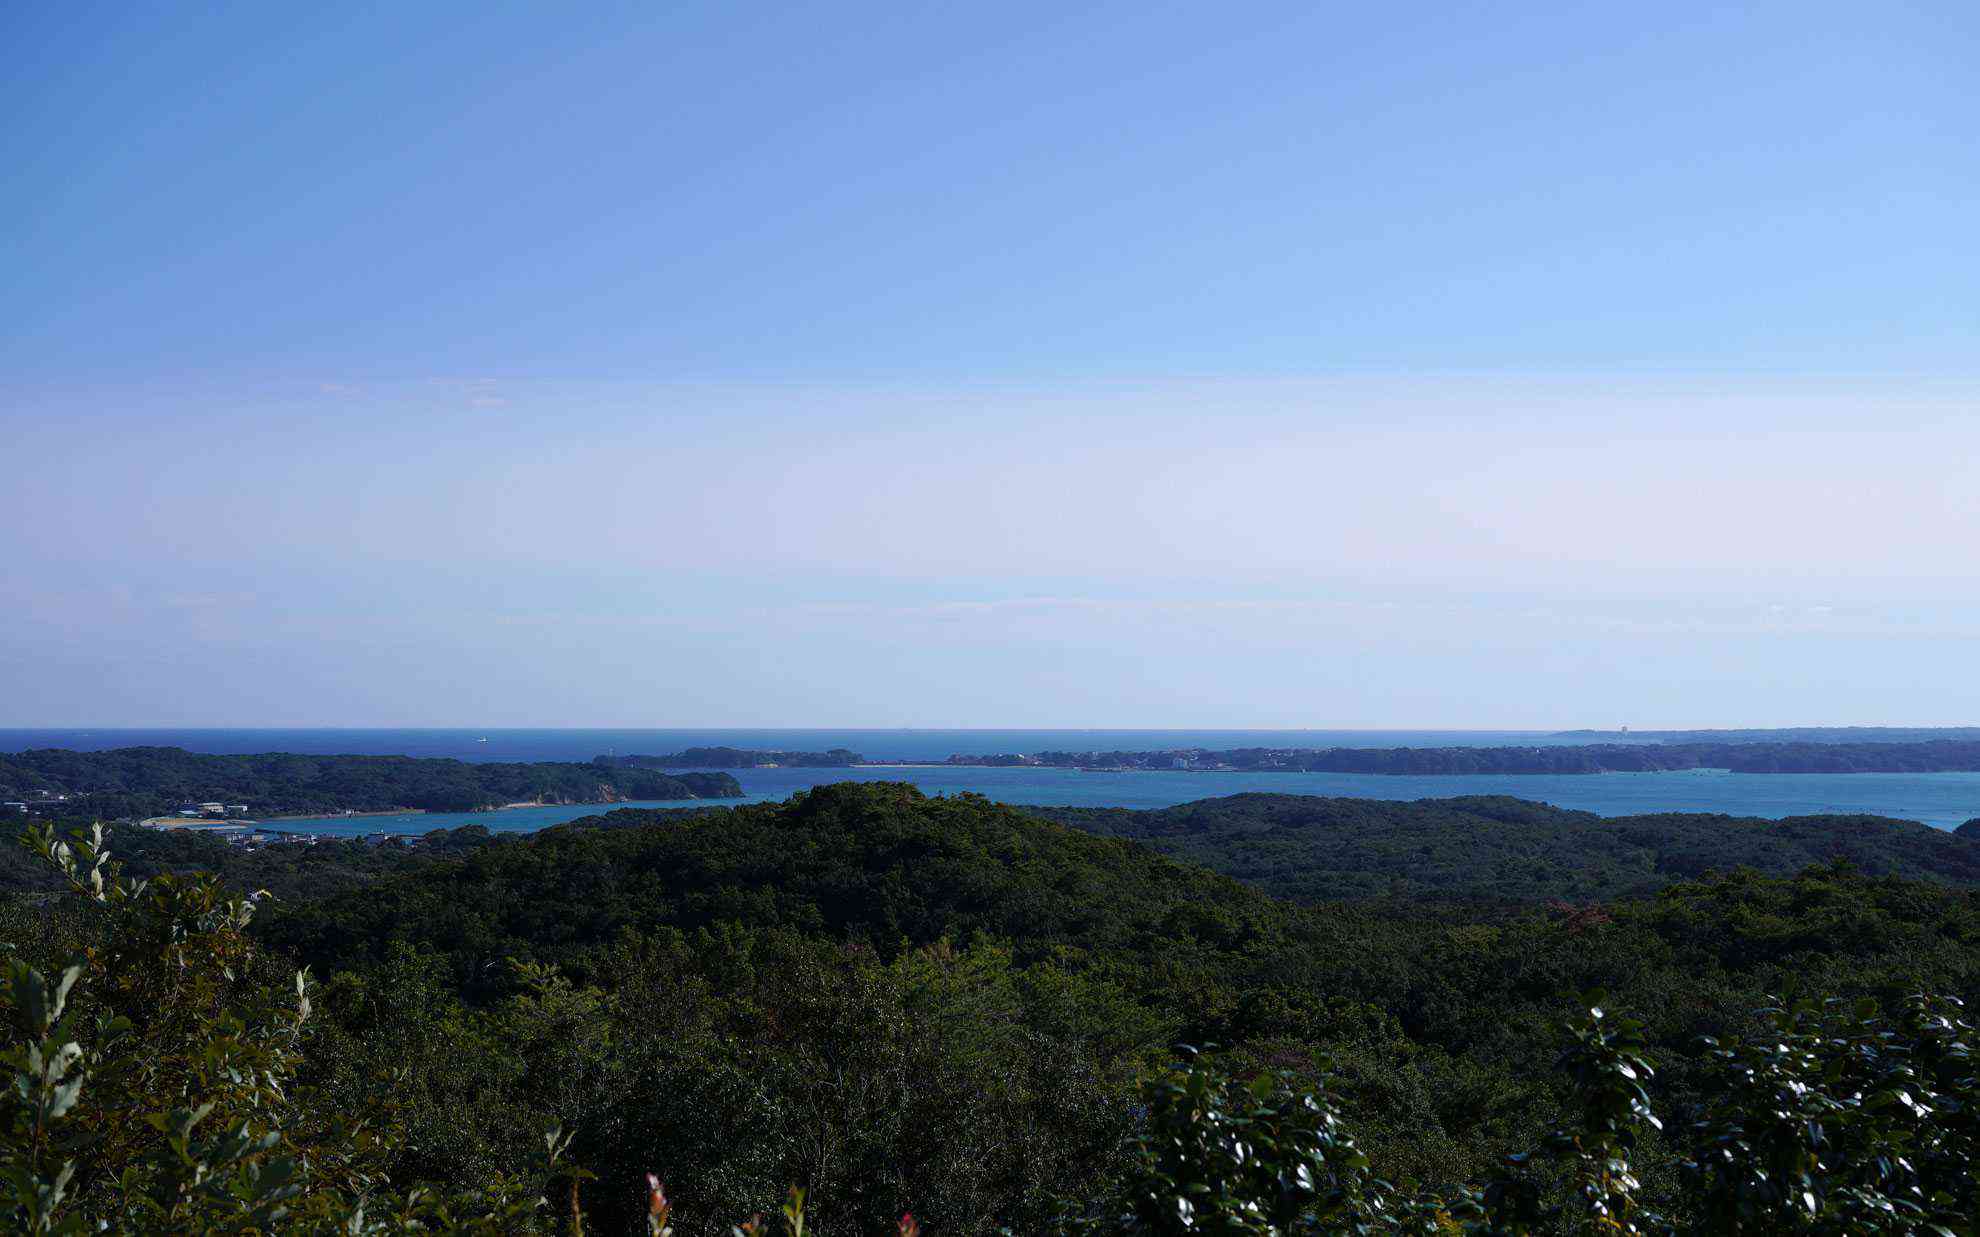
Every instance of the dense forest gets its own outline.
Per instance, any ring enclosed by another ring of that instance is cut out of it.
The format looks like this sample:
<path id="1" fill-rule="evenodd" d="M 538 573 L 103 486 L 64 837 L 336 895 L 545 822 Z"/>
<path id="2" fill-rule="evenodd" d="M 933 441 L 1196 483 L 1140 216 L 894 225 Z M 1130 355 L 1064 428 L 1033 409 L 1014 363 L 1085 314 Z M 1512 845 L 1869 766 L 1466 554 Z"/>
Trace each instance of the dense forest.
<path id="1" fill-rule="evenodd" d="M 1604 899 L 1642 895 L 1709 872 L 1745 869 L 1768 875 L 1791 875 L 1811 865 L 1844 861 L 1865 874 L 1925 879 L 1961 886 L 1980 885 L 1980 837 L 1952 833 L 1915 822 L 1864 816 L 1813 816 L 1771 820 L 1689 812 L 1609 818 L 1513 798 L 1477 796 L 1407 802 L 1254 793 L 1203 800 L 1163 809 L 1029 808 L 1024 810 L 1098 834 L 1134 839 L 1164 854 L 1234 876 L 1270 893 L 1307 902 L 1374 897 L 1522 902 Z"/>
<path id="2" fill-rule="evenodd" d="M 1126 839 L 1159 854 L 1236 878 L 1253 888 L 1300 903 L 1378 899 L 1416 904 L 1465 903 L 1478 910 L 1644 896 L 1681 881 L 1738 869 L 1778 877 L 1841 861 L 1866 876 L 1896 876 L 1961 887 L 1980 886 L 1980 819 L 1951 832 L 1908 821 L 1862 816 L 1812 816 L 1773 820 L 1698 813 L 1676 813 L 1610 818 L 1502 796 L 1471 796 L 1410 802 L 1250 793 L 1155 809 L 1020 806 L 1014 810 L 1101 836 Z M 196 869 L 218 872 L 236 886 L 311 897 L 491 846 L 523 846 L 571 833 L 635 830 L 734 810 L 712 804 L 701 807 L 614 810 L 529 835 L 495 834 L 478 825 L 433 830 L 379 846 L 357 839 L 244 851 L 196 832 L 135 830 L 118 835 L 119 854 L 137 875 Z M 45 886 L 38 867 L 10 847 L 0 846 L 0 891 Z"/>
<path id="3" fill-rule="evenodd" d="M 1592 1206 L 1627 1231 L 1972 1231 L 1975 1085 L 1957 1000 L 1980 997 L 1980 900 L 1958 858 L 1980 842 L 1942 834 L 1937 848 L 1895 822 L 1653 817 L 1621 824 L 1502 799 L 1389 805 L 1252 795 L 1148 813 L 1088 813 L 1080 830 L 975 797 L 929 798 L 904 784 L 839 784 L 759 807 L 612 811 L 522 838 L 471 827 L 434 832 L 419 849 L 324 843 L 237 854 L 209 840 L 116 828 L 102 845 L 132 859 L 121 880 L 94 844 L 28 831 L 30 847 L 4 865 L 0 937 L 16 943 L 3 999 L 15 1033 L 0 1185 L 31 1232 L 41 1213 L 136 1231 L 546 1231 L 726 1233 L 745 1216 L 795 1207 L 821 1233 L 1292 1233 L 1588 1231 Z M 1308 847 L 1286 898 L 1105 831 L 1151 841 L 1366 832 L 1367 846 Z M 1611 826 L 1676 867 L 1617 850 L 1596 865 L 1461 882 L 1531 830 L 1537 854 L 1563 855 Z M 1609 867 L 1656 878 L 1583 899 Z M 1793 1198 L 1773 1183 L 1768 1155 L 1797 1163 Z"/>
<path id="4" fill-rule="evenodd" d="M 18 1211 L 130 1230 L 579 1232 L 723 1234 L 750 1215 L 802 1210 L 813 1233 L 1973 1232 L 1976 1086 L 1958 1001 L 1980 996 L 1980 898 L 1952 871 L 1886 876 L 1820 850 L 1817 820 L 1787 832 L 1816 864 L 1780 877 L 1745 869 L 1676 872 L 1654 896 L 1581 900 L 1574 881 L 1496 884 L 1475 914 L 1428 883 L 1299 903 L 1150 849 L 969 796 L 928 799 L 906 784 L 822 786 L 776 805 L 611 813 L 520 839 L 454 829 L 416 850 L 321 845 L 228 856 L 199 839 L 158 839 L 119 881 L 94 845 L 28 836 L 40 885 L 6 903 L 0 938 L 17 942 L 4 999 L 15 1037 L 2 1188 Z M 1247 796 L 1085 825 L 1148 836 L 1362 826 L 1407 837 L 1403 849 L 1461 852 L 1484 822 L 1530 823 L 1563 848 L 1579 827 L 1505 799 L 1398 805 Z M 1863 856 L 1922 872 L 1944 856 L 1901 846 Z M 1757 824 L 1705 818 L 1723 841 Z"/>
<path id="5" fill-rule="evenodd" d="M 954 755 L 947 764 L 988 766 L 1034 765 L 1111 770 L 1227 769 L 1249 771 L 1414 775 L 1495 774 L 1584 774 L 1722 769 L 1738 773 L 1980 772 L 1980 740 L 1941 740 L 1925 742 L 1781 742 L 1603 743 L 1486 747 L 1297 749 L 1293 748 L 1185 749 L 1162 751 L 1045 751 L 1032 754 Z"/>
<path id="6" fill-rule="evenodd" d="M 769 764 L 785 767 L 851 767 L 865 762 L 861 754 L 838 747 L 824 752 L 739 749 L 725 746 L 689 747 L 681 752 L 658 755 L 602 755 L 594 758 L 594 763 L 611 768 L 716 769 L 746 768 Z"/>
<path id="7" fill-rule="evenodd" d="M 206 755 L 168 747 L 135 747 L 92 752 L 46 749 L 0 755 L 0 802 L 25 802 L 36 815 L 52 819 L 89 820 L 135 819 L 171 813 L 185 805 L 209 801 L 243 805 L 252 816 L 303 815 L 412 809 L 465 812 L 518 802 L 582 804 L 742 796 L 733 776 L 722 773 L 663 774 L 641 769 L 610 770 L 579 763 L 474 763 L 448 759 L 355 755 L 319 756 L 274 753 L 255 755 Z"/>

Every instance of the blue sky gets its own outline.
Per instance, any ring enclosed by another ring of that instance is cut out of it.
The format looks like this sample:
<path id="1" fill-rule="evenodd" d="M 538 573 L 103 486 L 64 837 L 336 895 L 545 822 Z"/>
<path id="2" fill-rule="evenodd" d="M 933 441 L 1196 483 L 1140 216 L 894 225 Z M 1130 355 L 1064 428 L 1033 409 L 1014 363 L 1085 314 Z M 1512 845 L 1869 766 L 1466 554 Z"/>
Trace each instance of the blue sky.
<path id="1" fill-rule="evenodd" d="M 1980 519 L 1980 161 L 1980 16 L 1960 4 L 1528 5 L 470 6 L 11 6 L 0 19 L 16 67 L 0 85 L 0 422 L 16 464 L 0 494 L 0 724 L 1513 726 L 1973 722 L 1980 686 L 1956 673 L 1980 640 L 1980 586 L 1969 561 Z"/>

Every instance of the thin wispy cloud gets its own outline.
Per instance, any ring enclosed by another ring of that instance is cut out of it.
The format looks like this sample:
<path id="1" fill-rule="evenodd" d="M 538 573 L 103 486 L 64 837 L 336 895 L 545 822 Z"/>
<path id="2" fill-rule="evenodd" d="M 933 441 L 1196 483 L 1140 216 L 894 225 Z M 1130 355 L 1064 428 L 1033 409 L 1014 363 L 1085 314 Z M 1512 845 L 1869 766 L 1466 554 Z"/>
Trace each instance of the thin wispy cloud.
<path id="1" fill-rule="evenodd" d="M 898 723 L 908 700 L 970 724 L 1566 725 L 1628 709 L 1642 723 L 1980 718 L 1980 688 L 1940 669 L 1971 654 L 1980 514 L 1974 161 L 1954 118 L 1974 111 L 1959 22 L 1938 5 L 1855 11 L 1748 5 L 1654 29 L 1594 6 L 1564 6 L 1509 40 L 1501 13 L 1453 9 L 1430 38 L 1382 9 L 1278 5 L 1241 15 L 1097 5 L 1052 10 L 1053 56 L 1003 13 L 882 24 L 858 40 L 812 22 L 695 15 L 728 33 L 687 55 L 669 13 L 631 9 L 578 25 L 523 5 L 462 23 L 442 9 L 140 11 L 25 24 L 0 151 L 18 184 L 1 199 L 0 423 L 11 468 L 0 490 L 0 649 L 16 655 L 0 703 L 19 720 L 265 721 L 271 700 L 320 700 L 316 722 Z M 1371 74 L 1357 48 L 1410 46 Z"/>

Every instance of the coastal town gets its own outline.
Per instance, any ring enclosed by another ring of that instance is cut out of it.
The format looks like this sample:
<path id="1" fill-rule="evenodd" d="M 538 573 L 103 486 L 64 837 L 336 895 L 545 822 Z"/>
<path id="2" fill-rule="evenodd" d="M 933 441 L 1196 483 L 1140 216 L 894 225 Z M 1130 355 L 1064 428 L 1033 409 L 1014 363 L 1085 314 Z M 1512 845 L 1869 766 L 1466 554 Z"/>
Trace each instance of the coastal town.
<path id="1" fill-rule="evenodd" d="M 136 822 L 140 827 L 162 831 L 198 831 L 242 850 L 255 850 L 272 845 L 314 845 L 323 841 L 361 840 L 372 846 L 395 841 L 408 846 L 419 845 L 419 835 L 404 835 L 381 830 L 354 838 L 272 828 L 263 822 L 247 819 L 249 805 L 204 802 L 185 805 L 168 815 L 150 817 Z M 378 814 L 347 811 L 340 815 L 352 817 Z"/>

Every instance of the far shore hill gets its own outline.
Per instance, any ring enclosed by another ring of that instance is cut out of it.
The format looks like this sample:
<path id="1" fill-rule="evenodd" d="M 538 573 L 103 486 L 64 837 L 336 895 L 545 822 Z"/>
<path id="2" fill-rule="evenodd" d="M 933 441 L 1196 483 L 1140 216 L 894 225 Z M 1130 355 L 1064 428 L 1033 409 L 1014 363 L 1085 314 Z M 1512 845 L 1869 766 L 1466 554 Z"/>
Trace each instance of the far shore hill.
<path id="1" fill-rule="evenodd" d="M 609 806 L 623 803 L 746 798 L 734 771 L 762 768 L 1031 767 L 1103 772 L 1202 772 L 1386 774 L 1411 776 L 1550 775 L 1726 770 L 1743 775 L 1980 772 L 1980 738 L 1928 737 L 1899 740 L 1775 738 L 1772 731 L 1739 731 L 1738 738 L 1706 740 L 1630 735 L 1628 741 L 1489 746 L 1184 749 L 1128 751 L 1053 751 L 951 756 L 943 761 L 891 759 L 836 747 L 822 752 L 704 747 L 657 755 L 604 755 L 582 762 L 483 762 L 381 755 L 204 755 L 170 747 L 134 747 L 92 752 L 45 749 L 0 755 L 0 811 L 58 820 L 227 819 L 273 823 L 288 818 L 421 812 L 480 812 L 516 806 Z"/>
<path id="2" fill-rule="evenodd" d="M 1752 774 L 1980 772 L 1980 727 L 1948 731 L 1851 729 L 1836 731 L 1727 731 L 1722 739 L 1687 739 L 1693 732 L 1646 732 L 1618 742 L 1614 732 L 1567 732 L 1563 738 L 1602 734 L 1603 741 L 1507 746 L 1276 748 L 1060 751 L 949 756 L 945 762 L 868 756 L 841 748 L 823 752 L 775 751 L 703 746 L 669 754 L 598 756 L 593 763 L 616 769 L 681 770 L 767 767 L 950 766 L 1063 768 L 1100 771 L 1218 771 L 1433 775 L 1525 774 L 1552 775 L 1721 769 Z M 1889 733 L 1905 738 L 1855 738 Z"/>
<path id="3" fill-rule="evenodd" d="M 709 770 L 672 772 L 571 762 L 481 763 L 439 758 L 362 755 L 317 756 L 282 753 L 212 756 L 169 747 L 134 747 L 91 752 L 47 749 L 0 755 L 0 804 L 12 804 L 14 812 L 55 820 L 172 818 L 258 821 L 342 815 L 494 811 L 517 805 L 616 805 L 624 802 L 741 799 L 744 790 L 730 773 Z"/>
<path id="4" fill-rule="evenodd" d="M 1661 743 L 1815 743 L 1830 744 L 1853 743 L 1903 743 L 1952 740 L 1980 741 L 1980 727 L 1876 727 L 1840 726 L 1834 727 L 1737 728 L 1662 730 L 1633 730 L 1626 727 L 1615 730 L 1580 729 L 1557 732 L 1552 739 L 1586 743 L 1627 741 Z"/>

